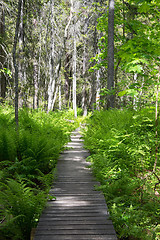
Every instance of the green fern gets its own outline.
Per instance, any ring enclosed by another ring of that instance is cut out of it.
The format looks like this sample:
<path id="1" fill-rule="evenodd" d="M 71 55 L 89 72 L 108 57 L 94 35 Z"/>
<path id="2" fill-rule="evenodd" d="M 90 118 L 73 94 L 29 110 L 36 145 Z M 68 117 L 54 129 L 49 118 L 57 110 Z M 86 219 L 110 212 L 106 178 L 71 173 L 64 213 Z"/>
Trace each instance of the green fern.
<path id="1" fill-rule="evenodd" d="M 0 197 L 0 203 L 3 215 L 6 220 L 2 225 L 2 229 L 6 224 L 10 224 L 10 220 L 8 222 L 7 220 L 7 216 L 10 216 L 10 218 L 14 223 L 17 228 L 21 230 L 20 231 L 23 237 L 22 239 L 29 239 L 31 228 L 36 225 L 36 221 L 40 214 L 46 201 L 46 198 L 43 192 L 38 193 L 33 190 L 33 188 L 27 187 L 27 184 L 23 181 L 17 182 L 16 180 L 10 179 L 8 179 L 6 184 L 1 184 L 1 188 Z"/>

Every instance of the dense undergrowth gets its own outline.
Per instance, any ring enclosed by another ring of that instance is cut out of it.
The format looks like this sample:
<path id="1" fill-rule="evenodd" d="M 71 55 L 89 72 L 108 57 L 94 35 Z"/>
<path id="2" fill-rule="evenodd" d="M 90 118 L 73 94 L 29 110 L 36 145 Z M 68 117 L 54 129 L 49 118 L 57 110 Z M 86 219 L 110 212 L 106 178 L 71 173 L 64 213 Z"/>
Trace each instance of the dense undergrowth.
<path id="1" fill-rule="evenodd" d="M 115 110 L 95 112 L 88 122 L 86 130 L 84 134 L 85 141 L 85 145 L 91 152 L 89 159 L 92 163 L 93 170 L 96 176 L 101 183 L 101 188 L 104 192 L 112 219 L 119 238 L 120 239 L 143 239 L 147 240 L 156 239 L 160 239 L 160 171 L 159 152 L 158 155 L 158 161 L 155 174 L 153 168 L 155 160 L 156 146 L 154 110 L 149 109 L 145 109 L 140 111 L 135 112 L 127 110 Z M 160 133 L 160 125 L 158 128 L 158 136 Z"/>
<path id="2" fill-rule="evenodd" d="M 35 227 L 44 206 L 48 198 L 55 197 L 49 195 L 49 190 L 53 180 L 56 163 L 60 152 L 65 144 L 69 139 L 70 132 L 77 127 L 78 122 L 68 121 L 74 119 L 73 112 L 52 112 L 48 114 L 41 111 L 19 110 L 19 133 L 17 135 L 14 117 L 14 109 L 6 107 L 1 107 L 0 110 L 0 223 L 0 240 L 26 240 L 30 239 L 30 235 L 31 229 Z"/>

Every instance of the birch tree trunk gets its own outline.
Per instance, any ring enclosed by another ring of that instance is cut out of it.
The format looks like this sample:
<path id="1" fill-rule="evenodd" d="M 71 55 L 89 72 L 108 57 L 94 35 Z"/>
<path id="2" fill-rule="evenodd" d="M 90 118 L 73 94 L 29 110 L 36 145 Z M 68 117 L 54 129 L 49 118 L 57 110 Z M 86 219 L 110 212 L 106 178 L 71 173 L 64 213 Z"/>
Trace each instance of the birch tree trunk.
<path id="1" fill-rule="evenodd" d="M 54 28 L 54 23 L 53 19 L 54 15 L 54 0 L 50 0 L 51 8 L 51 44 L 50 48 L 51 52 L 50 59 L 50 79 L 48 87 L 48 112 L 52 110 L 52 105 L 53 95 L 55 90 L 55 86 L 54 71 L 54 53 L 55 49 L 54 36 L 55 35 Z"/>
<path id="2" fill-rule="evenodd" d="M 100 70 L 101 69 L 97 70 L 97 77 L 96 92 L 96 110 L 100 110 L 100 92 L 101 88 L 100 81 Z"/>
<path id="3" fill-rule="evenodd" d="M 34 88 L 33 103 L 33 109 L 37 109 L 38 107 L 38 86 L 39 88 L 38 79 L 38 64 L 35 56 L 33 63 L 33 80 Z"/>
<path id="4" fill-rule="evenodd" d="M 86 116 L 87 116 L 87 101 L 86 86 L 86 41 L 84 38 L 84 43 L 83 58 L 83 82 L 82 97 L 82 103 L 83 115 Z"/>
<path id="5" fill-rule="evenodd" d="M 101 70 L 99 69 L 97 70 L 96 81 L 96 110 L 100 110 L 100 97 L 101 85 L 100 76 Z M 98 47 L 98 54 L 100 54 L 100 50 Z"/>
<path id="6" fill-rule="evenodd" d="M 59 86 L 59 110 L 63 109 L 62 108 L 62 102 L 61 93 L 62 95 L 61 90 L 61 79 L 60 77 Z"/>
<path id="7" fill-rule="evenodd" d="M 137 108 L 137 103 L 138 101 L 137 96 L 134 96 L 133 99 L 133 109 L 136 110 Z M 133 78 L 134 83 L 137 83 L 137 79 L 138 75 L 137 73 L 134 73 Z"/>
<path id="8" fill-rule="evenodd" d="M 86 116 L 87 116 L 87 88 L 86 90 L 87 86 L 87 73 L 86 75 L 87 71 L 87 40 L 86 38 L 89 25 L 89 14 L 86 18 L 85 16 L 84 23 L 84 27 L 83 32 L 84 36 L 83 43 L 84 43 L 83 50 L 83 79 L 82 96 L 82 103 L 83 115 Z M 85 2 L 84 5 L 85 8 L 87 6 Z"/>
<path id="9" fill-rule="evenodd" d="M 73 105 L 74 115 L 76 119 L 77 117 L 77 111 L 76 96 L 76 66 L 77 62 L 76 64 L 77 59 L 77 55 L 76 42 L 76 38 L 75 25 L 74 27 L 74 37 L 73 35 L 74 39 L 74 43 L 73 54 Z"/>
<path id="10" fill-rule="evenodd" d="M 76 119 L 77 117 L 77 108 L 76 93 L 76 76 L 77 60 L 77 50 L 76 43 L 77 45 L 76 34 L 76 26 L 75 17 L 74 15 L 73 28 L 73 105 L 74 115 Z M 73 3 L 73 0 L 71 0 L 71 8 L 73 9 L 72 12 L 74 12 L 75 11 Z"/>
<path id="11" fill-rule="evenodd" d="M 95 106 L 96 100 L 96 72 L 94 71 L 92 75 L 91 91 L 91 108 L 93 112 L 95 108 L 94 104 Z M 97 20 L 97 16 L 95 17 L 94 32 L 94 40 L 93 45 L 94 53 L 93 53 L 95 57 L 97 53 L 97 30 L 96 26 Z M 95 64 L 95 59 L 94 61 L 94 66 Z"/>
<path id="12" fill-rule="evenodd" d="M 107 88 L 110 92 L 111 91 L 114 89 L 114 0 L 109 0 L 109 8 L 108 25 L 108 71 Z M 115 97 L 113 93 L 111 93 L 108 97 L 108 108 L 114 108 L 115 102 Z"/>
<path id="13" fill-rule="evenodd" d="M 38 74 L 37 79 L 38 77 L 37 81 L 38 79 L 38 92 L 37 103 L 37 107 L 39 107 L 39 88 L 41 76 L 41 62 L 42 48 L 42 28 L 40 27 L 40 41 L 39 52 L 38 67 Z M 42 25 L 41 21 L 41 17 L 40 20 L 40 26 Z"/>

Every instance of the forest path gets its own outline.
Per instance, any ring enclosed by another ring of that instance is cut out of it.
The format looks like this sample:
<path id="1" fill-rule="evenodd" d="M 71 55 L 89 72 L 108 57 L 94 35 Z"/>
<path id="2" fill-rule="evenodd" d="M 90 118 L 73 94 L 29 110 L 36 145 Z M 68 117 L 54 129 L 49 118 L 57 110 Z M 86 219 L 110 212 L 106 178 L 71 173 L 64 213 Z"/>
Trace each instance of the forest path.
<path id="1" fill-rule="evenodd" d="M 49 201 L 40 219 L 35 235 L 34 240 L 116 240 L 117 238 L 112 222 L 109 218 L 109 215 L 103 194 L 99 191 L 95 191 L 95 186 L 100 184 L 93 178 L 91 169 L 86 167 L 90 164 L 86 162 L 86 157 L 89 156 L 89 152 L 83 148 L 83 142 L 77 128 L 77 130 L 73 132 L 72 131 L 71 140 L 66 146 L 70 148 L 64 151 L 60 157 L 57 166 L 57 179 L 50 191 L 56 198 L 56 200 Z"/>

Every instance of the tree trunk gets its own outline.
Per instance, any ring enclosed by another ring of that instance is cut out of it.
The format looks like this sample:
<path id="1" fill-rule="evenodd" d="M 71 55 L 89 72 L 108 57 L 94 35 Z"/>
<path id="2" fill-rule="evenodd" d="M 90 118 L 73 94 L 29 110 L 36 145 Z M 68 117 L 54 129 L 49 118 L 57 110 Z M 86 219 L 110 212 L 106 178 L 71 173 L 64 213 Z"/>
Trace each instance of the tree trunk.
<path id="1" fill-rule="evenodd" d="M 13 62 L 15 73 L 14 77 L 15 83 L 15 118 L 17 129 L 18 131 L 18 124 L 19 126 L 18 121 L 18 68 L 16 52 L 17 48 L 18 36 L 20 23 L 21 9 L 22 4 L 22 0 L 19 0 L 18 7 L 18 13 L 16 23 L 15 35 L 14 39 L 13 52 Z"/>
<path id="2" fill-rule="evenodd" d="M 137 96 L 134 96 L 133 99 L 133 109 L 136 110 L 137 110 L 137 103 L 138 101 Z M 134 83 L 137 83 L 137 78 L 138 74 L 136 73 L 134 73 L 133 78 Z"/>
<path id="3" fill-rule="evenodd" d="M 65 60 L 64 69 L 65 85 L 65 97 L 66 107 L 68 104 L 69 96 L 70 92 L 71 80 L 71 76 L 70 61 L 70 57 L 69 52 L 68 54 L 65 48 Z"/>
<path id="4" fill-rule="evenodd" d="M 70 91 L 71 83 L 71 79 L 72 75 L 71 71 L 70 62 L 71 57 L 69 53 L 67 52 L 66 48 L 66 44 L 68 36 L 68 29 L 71 23 L 73 16 L 73 2 L 74 1 L 70 0 L 70 5 L 71 3 L 70 10 L 70 15 L 68 20 L 68 24 L 66 25 L 64 37 L 64 49 L 65 61 L 64 68 L 65 72 L 64 70 L 65 82 L 65 96 L 66 108 L 69 104 Z"/>
<path id="5" fill-rule="evenodd" d="M 76 34 L 76 24 L 75 17 L 74 15 L 73 28 L 73 90 L 72 88 L 73 94 L 73 105 L 74 115 L 76 119 L 77 117 L 77 107 L 76 92 L 76 77 L 77 71 L 76 73 L 77 69 L 76 70 L 77 66 L 77 48 L 76 43 L 77 45 Z M 71 4 L 72 12 L 76 11 L 75 10 L 73 6 L 73 0 L 71 0 Z"/>
<path id="6" fill-rule="evenodd" d="M 33 74 L 34 88 L 33 104 L 33 109 L 37 109 L 38 107 L 38 90 L 39 86 L 38 79 L 38 64 L 36 58 L 34 58 L 33 67 Z"/>
<path id="7" fill-rule="evenodd" d="M 1 35 L 0 42 L 0 68 L 2 68 L 2 70 L 5 66 L 5 53 L 3 44 L 5 41 L 5 15 L 4 10 L 2 5 L 0 4 L 1 9 L 0 10 L 0 37 Z M 0 72 L 0 81 L 1 85 L 0 92 L 1 93 L 0 96 L 1 97 L 0 102 L 2 102 L 3 103 L 5 99 L 6 95 L 6 78 L 4 73 L 2 72 Z"/>
<path id="8" fill-rule="evenodd" d="M 108 25 L 108 71 L 107 88 L 110 91 L 112 91 L 114 88 L 114 0 L 109 0 L 109 8 Z M 113 92 L 110 92 L 110 93 L 108 97 L 108 108 L 114 108 L 115 102 L 115 97 Z"/>
<path id="9" fill-rule="evenodd" d="M 76 69 L 77 55 L 76 42 L 75 29 L 74 30 L 74 42 L 73 57 L 73 104 L 74 116 L 77 117 L 77 111 L 76 96 Z M 75 28 L 75 26 L 73 27 Z"/>
<path id="10" fill-rule="evenodd" d="M 39 84 L 40 86 L 41 72 L 41 62 L 42 48 L 42 30 L 40 27 L 40 37 L 39 42 L 40 40 L 39 52 L 38 67 L 38 74 L 37 78 L 38 84 L 38 89 L 37 102 L 37 107 L 39 107 L 39 94 L 40 90 L 39 87 L 40 88 Z M 40 18 L 40 25 L 42 25 L 41 20 Z"/>
<path id="11" fill-rule="evenodd" d="M 87 61 L 86 56 L 86 39 L 84 39 L 83 55 L 83 82 L 82 97 L 82 103 L 83 115 L 86 116 L 87 116 L 87 101 L 86 86 L 86 65 Z M 86 25 L 85 23 L 84 31 L 84 35 L 85 35 L 87 31 Z"/>
<path id="12" fill-rule="evenodd" d="M 160 68 L 159 66 L 159 70 L 157 82 L 156 98 L 155 114 L 155 119 L 156 135 L 156 139 L 155 148 L 156 146 L 155 153 L 155 160 L 153 168 L 153 171 L 155 174 L 157 165 L 158 157 L 159 144 L 158 139 L 158 132 L 159 116 L 159 107 L 158 103 L 159 95 L 159 91 L 160 75 Z"/>
<path id="13" fill-rule="evenodd" d="M 62 108 L 62 103 L 61 90 L 61 79 L 60 77 L 59 86 L 59 110 L 63 109 Z"/>
<path id="14" fill-rule="evenodd" d="M 92 74 L 92 78 L 91 89 L 91 108 L 93 112 L 95 107 L 96 106 L 94 106 L 96 102 L 96 72 L 95 70 Z M 96 56 L 97 52 L 97 27 L 96 29 L 97 21 L 97 17 L 95 17 L 94 32 L 94 39 L 93 43 L 94 53 L 93 52 L 94 56 Z M 94 59 L 94 64 L 95 66 L 96 62 Z"/>
<path id="15" fill-rule="evenodd" d="M 100 76 L 101 70 L 99 69 L 97 70 L 97 74 L 96 79 L 97 77 L 96 82 L 96 110 L 100 110 L 100 95 L 101 87 Z M 98 54 L 100 54 L 100 50 L 98 47 Z"/>
<path id="16" fill-rule="evenodd" d="M 51 0 L 51 44 L 50 51 L 51 49 L 50 64 L 50 80 L 48 88 L 48 112 L 52 110 L 52 105 L 53 95 L 55 90 L 55 86 L 54 71 L 54 56 L 55 58 L 54 53 L 55 49 L 53 48 L 55 48 L 54 37 L 55 34 L 54 29 L 54 23 L 53 19 L 54 15 L 54 0 Z"/>
<path id="17" fill-rule="evenodd" d="M 56 100 L 59 87 L 58 83 L 55 90 L 54 97 L 52 103 L 52 109 L 54 109 L 55 104 Z"/>
<path id="18" fill-rule="evenodd" d="M 97 84 L 96 89 L 96 110 L 100 110 L 100 92 L 101 88 L 100 81 L 100 70 L 101 69 L 97 70 L 97 82 L 96 86 Z"/>
<path id="19" fill-rule="evenodd" d="M 24 20 L 23 22 L 24 16 L 24 5 L 25 1 L 23 0 L 22 1 L 21 11 L 20 18 L 19 35 L 19 47 L 18 51 L 19 56 L 19 60 L 18 64 L 19 70 L 18 76 L 20 83 L 20 87 L 21 85 L 20 89 L 19 102 L 20 107 L 23 107 L 24 90 Z"/>

